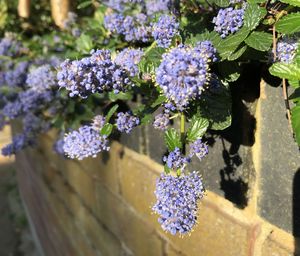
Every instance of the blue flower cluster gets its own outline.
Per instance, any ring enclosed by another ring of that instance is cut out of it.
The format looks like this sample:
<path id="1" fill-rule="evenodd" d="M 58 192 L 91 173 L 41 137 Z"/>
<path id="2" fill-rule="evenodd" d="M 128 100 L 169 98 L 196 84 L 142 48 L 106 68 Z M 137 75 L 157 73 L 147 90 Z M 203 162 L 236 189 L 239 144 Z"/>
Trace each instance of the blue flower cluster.
<path id="1" fill-rule="evenodd" d="M 197 140 L 193 142 L 190 146 L 190 157 L 194 156 L 195 154 L 201 161 L 208 153 L 208 146 L 205 142 L 204 144 L 201 139 L 197 139 Z"/>
<path id="2" fill-rule="evenodd" d="M 280 62 L 287 63 L 291 63 L 295 57 L 296 55 L 299 43 L 298 43 L 297 39 L 293 38 L 284 38 L 280 40 L 279 40 L 277 44 L 276 53 L 277 60 Z"/>
<path id="3" fill-rule="evenodd" d="M 18 134 L 14 136 L 13 135 L 12 141 L 13 142 L 2 148 L 1 152 L 3 156 L 9 156 L 15 154 L 26 147 L 33 144 L 33 141 L 28 137 L 24 134 Z"/>
<path id="4" fill-rule="evenodd" d="M 30 63 L 26 61 L 23 61 L 16 64 L 11 63 L 13 62 L 6 63 L 5 68 L 7 69 L 5 73 L 4 71 L 4 81 L 2 81 L 3 84 L 1 85 L 7 85 L 11 87 L 20 87 L 24 86 L 27 76 L 28 69 L 30 65 Z"/>
<path id="5" fill-rule="evenodd" d="M 214 30 L 219 33 L 222 38 L 226 37 L 230 34 L 232 34 L 236 32 L 241 28 L 243 24 L 244 14 L 244 8 L 239 9 L 235 9 L 231 7 L 229 7 L 224 9 L 220 9 L 216 17 L 214 17 L 213 21 L 214 25 L 215 23 Z"/>
<path id="6" fill-rule="evenodd" d="M 86 98 L 89 94 L 98 92 L 101 93 L 105 91 L 114 91 L 114 93 L 118 93 L 121 91 L 125 91 L 128 87 L 133 85 L 128 76 L 126 70 L 121 67 L 112 61 L 110 50 L 93 50 L 90 57 L 87 57 L 80 60 L 65 60 L 60 66 L 57 76 L 59 86 L 66 88 L 69 92 L 70 97 L 78 96 L 84 98 Z"/>
<path id="7" fill-rule="evenodd" d="M 140 122 L 139 118 L 133 115 L 129 112 L 124 113 L 122 112 L 118 112 L 116 121 L 117 129 L 121 132 L 130 133 L 134 127 L 138 126 Z"/>
<path id="8" fill-rule="evenodd" d="M 81 127 L 77 130 L 71 132 L 65 136 L 64 141 L 63 149 L 67 156 L 73 159 L 75 158 L 81 160 L 87 157 L 96 157 L 97 154 L 102 151 L 109 151 L 108 141 L 106 137 L 99 134 L 99 132 L 94 129 L 90 126 L 85 125 Z"/>
<path id="9" fill-rule="evenodd" d="M 161 15 L 157 22 L 153 24 L 152 36 L 157 42 L 158 46 L 165 48 L 167 48 L 171 45 L 172 39 L 174 36 L 178 34 L 179 24 L 174 16 L 165 15 Z"/>
<path id="10" fill-rule="evenodd" d="M 51 89 L 55 87 L 57 82 L 56 79 L 56 75 L 49 64 L 46 64 L 41 66 L 30 71 L 27 77 L 26 82 L 29 88 L 37 92 L 43 92 L 46 90 Z"/>
<path id="11" fill-rule="evenodd" d="M 195 171 L 187 175 L 183 175 L 179 177 L 175 177 L 168 175 L 162 174 L 160 178 L 157 180 L 155 194 L 157 201 L 153 207 L 153 211 L 161 216 L 158 220 L 164 230 L 174 235 L 178 233 L 182 235 L 186 234 L 192 231 L 197 222 L 198 200 L 202 198 L 204 194 L 204 189 L 201 178 Z"/>
<path id="12" fill-rule="evenodd" d="M 15 57 L 21 54 L 21 52 L 25 50 L 25 49 L 20 42 L 16 40 L 14 35 L 5 35 L 5 37 L 0 40 L 0 55 L 4 56 Z"/>
<path id="13" fill-rule="evenodd" d="M 163 162 L 165 162 L 169 168 L 175 171 L 179 170 L 183 170 L 188 163 L 190 162 L 190 158 L 185 157 L 181 152 L 179 148 L 176 147 L 175 150 L 170 152 L 169 155 L 163 157 Z"/>
<path id="14" fill-rule="evenodd" d="M 156 80 L 158 84 L 162 89 L 166 97 L 175 105 L 178 110 L 182 110 L 186 108 L 191 100 L 197 99 L 208 84 L 211 75 L 209 71 L 209 63 L 215 60 L 214 53 L 215 55 L 215 50 L 210 42 L 202 43 L 193 48 L 189 46 L 181 45 L 172 49 L 167 53 L 163 54 L 161 63 L 156 72 Z"/>
<path id="15" fill-rule="evenodd" d="M 138 64 L 140 61 L 143 55 L 143 51 L 139 49 L 133 49 L 127 48 L 123 50 L 116 56 L 115 62 L 116 64 L 122 67 L 128 72 L 131 77 L 136 76 L 138 73 Z"/>
<path id="16" fill-rule="evenodd" d="M 29 137 L 34 137 L 39 133 L 47 132 L 50 128 L 50 122 L 49 122 L 40 116 L 38 116 L 30 112 L 28 113 L 26 113 L 26 114 L 22 121 L 23 121 L 23 132 Z"/>
<path id="17" fill-rule="evenodd" d="M 146 0 L 146 11 L 148 15 L 152 15 L 158 13 L 165 13 L 169 12 L 169 8 L 170 10 L 172 6 L 173 5 L 172 0 Z"/>
<path id="18" fill-rule="evenodd" d="M 138 14 L 135 16 L 125 16 L 121 14 L 117 14 L 113 13 L 105 17 L 104 24 L 105 28 L 114 33 L 124 36 L 124 39 L 129 42 L 134 41 L 149 42 L 151 38 L 151 27 L 149 23 L 146 15 L 142 13 Z"/>
<path id="19" fill-rule="evenodd" d="M 153 125 L 154 128 L 159 130 L 163 130 L 163 131 L 168 129 L 168 125 L 170 124 L 170 115 L 167 113 L 161 113 L 157 115 L 156 115 L 154 120 Z"/>

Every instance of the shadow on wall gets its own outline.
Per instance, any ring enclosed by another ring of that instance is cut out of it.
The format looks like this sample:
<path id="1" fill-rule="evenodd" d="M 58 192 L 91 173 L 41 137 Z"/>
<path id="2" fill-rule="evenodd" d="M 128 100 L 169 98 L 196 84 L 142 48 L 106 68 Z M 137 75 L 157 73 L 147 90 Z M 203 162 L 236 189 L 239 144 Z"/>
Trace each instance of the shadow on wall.
<path id="1" fill-rule="evenodd" d="M 293 234 L 295 238 L 295 256 L 299 256 L 300 254 L 300 167 L 295 174 L 293 184 Z"/>

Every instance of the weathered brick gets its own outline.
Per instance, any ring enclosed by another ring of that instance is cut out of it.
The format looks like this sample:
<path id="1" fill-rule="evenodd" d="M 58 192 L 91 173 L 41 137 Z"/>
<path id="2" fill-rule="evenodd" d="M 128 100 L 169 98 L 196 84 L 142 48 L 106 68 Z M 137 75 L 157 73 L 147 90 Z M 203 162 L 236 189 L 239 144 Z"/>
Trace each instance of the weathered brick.
<path id="1" fill-rule="evenodd" d="M 96 186 L 97 190 L 97 215 L 102 222 L 121 240 L 125 243 L 128 248 L 136 255 L 145 255 L 149 256 L 153 255 L 158 256 L 163 255 L 163 244 L 161 239 L 157 236 L 154 228 L 150 225 L 142 220 L 131 207 L 123 202 L 120 198 L 113 194 L 104 187 L 99 184 Z"/>
<path id="2" fill-rule="evenodd" d="M 201 251 L 201 255 L 217 256 L 221 255 L 226 256 L 236 256 L 251 255 L 253 244 L 252 246 L 257 227 L 252 222 L 247 220 L 247 217 L 233 208 L 233 205 L 223 199 L 218 200 L 218 196 L 212 193 L 208 193 L 208 195 L 200 205 L 199 208 L 198 224 L 190 235 L 182 237 L 167 235 L 169 241 L 173 247 L 190 256 L 198 256 Z M 223 211 L 224 207 L 227 211 Z M 228 209 L 233 209 L 229 211 Z"/>
<path id="3" fill-rule="evenodd" d="M 295 241 L 294 238 L 289 234 L 285 232 L 278 229 L 275 229 L 268 235 L 266 239 L 262 245 L 261 254 L 263 256 L 294 256 L 300 255 L 300 252 L 298 247 L 294 245 Z"/>

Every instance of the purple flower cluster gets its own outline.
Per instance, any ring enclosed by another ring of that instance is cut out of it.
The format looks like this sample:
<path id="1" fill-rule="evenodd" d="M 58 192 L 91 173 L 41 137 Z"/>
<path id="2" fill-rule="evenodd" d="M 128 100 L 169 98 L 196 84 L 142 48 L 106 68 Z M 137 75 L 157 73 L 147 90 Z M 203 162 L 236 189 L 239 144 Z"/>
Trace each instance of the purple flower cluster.
<path id="1" fill-rule="evenodd" d="M 156 129 L 161 130 L 167 130 L 168 126 L 170 123 L 170 115 L 167 113 L 161 113 L 157 115 L 156 115 L 153 123 L 153 127 Z"/>
<path id="2" fill-rule="evenodd" d="M 7 156 L 13 155 L 14 154 L 25 148 L 27 146 L 33 144 L 33 143 L 32 139 L 26 136 L 26 134 L 17 134 L 12 138 L 12 142 L 13 143 L 9 144 L 3 148 L 2 149 L 2 155 Z"/>
<path id="3" fill-rule="evenodd" d="M 193 142 L 190 146 L 190 157 L 191 157 L 195 155 L 201 160 L 208 154 L 208 146 L 205 142 L 204 144 L 201 139 L 197 139 L 197 140 Z"/>
<path id="4" fill-rule="evenodd" d="M 108 0 L 104 1 L 104 4 L 109 7 L 115 10 L 120 12 L 124 12 L 128 8 L 130 8 L 130 3 L 131 5 L 138 4 L 143 5 L 145 0 Z"/>
<path id="5" fill-rule="evenodd" d="M 215 50 L 213 47 L 209 48 L 207 46 L 212 44 L 208 42 L 206 43 L 200 43 L 194 48 L 184 45 L 180 45 L 176 48 L 171 49 L 168 53 L 163 54 L 161 63 L 156 72 L 156 81 L 162 89 L 165 95 L 170 101 L 174 103 L 177 109 L 182 110 L 186 108 L 191 100 L 199 98 L 202 92 L 208 84 L 210 78 L 209 63 L 215 59 L 214 57 Z"/>
<path id="6" fill-rule="evenodd" d="M 125 69 L 129 74 L 132 77 L 138 74 L 138 64 L 140 61 L 143 55 L 143 51 L 139 49 L 133 49 L 127 48 L 123 50 L 116 56 L 115 63 Z"/>
<path id="7" fill-rule="evenodd" d="M 188 163 L 190 162 L 190 158 L 184 157 L 185 156 L 181 153 L 179 148 L 175 148 L 175 150 L 170 152 L 168 156 L 164 156 L 163 158 L 163 162 L 165 162 L 169 168 L 175 171 L 179 170 L 183 170 Z"/>
<path id="8" fill-rule="evenodd" d="M 65 135 L 63 149 L 67 156 L 73 159 L 75 158 L 81 160 L 84 158 L 92 156 L 92 157 L 96 157 L 97 154 L 102 151 L 109 151 L 108 141 L 106 137 L 101 135 L 95 130 L 90 126 L 81 126 L 76 132 L 75 130 Z"/>
<path id="9" fill-rule="evenodd" d="M 214 30 L 219 33 L 222 38 L 226 37 L 230 34 L 232 34 L 236 32 L 241 28 L 243 24 L 244 14 L 244 10 L 243 8 L 239 9 L 235 9 L 231 7 L 229 7 L 224 9 L 220 9 L 216 17 L 214 17 L 213 21 L 214 25 L 215 23 Z"/>
<path id="10" fill-rule="evenodd" d="M 11 63 L 7 64 L 7 70 L 4 74 L 5 84 L 11 87 L 20 87 L 24 86 L 27 76 L 27 74 L 30 63 L 26 61 L 22 61 L 14 65 L 15 64 Z"/>
<path id="11" fill-rule="evenodd" d="M 146 0 L 146 10 L 148 15 L 153 15 L 153 14 L 161 12 L 164 13 L 168 12 L 172 5 L 172 0 Z"/>
<path id="12" fill-rule="evenodd" d="M 123 112 L 119 112 L 117 116 L 116 122 L 117 128 L 120 132 L 130 133 L 134 127 L 138 126 L 140 123 L 140 122 L 139 118 L 135 116 L 128 112 L 124 113 Z"/>
<path id="13" fill-rule="evenodd" d="M 204 189 L 201 178 L 195 171 L 188 175 L 184 175 L 179 177 L 175 177 L 168 175 L 162 174 L 160 178 L 157 180 L 155 194 L 157 201 L 152 209 L 156 213 L 160 215 L 159 222 L 164 230 L 174 235 L 178 233 L 182 235 L 190 233 L 197 222 L 198 200 L 202 198 L 204 194 Z"/>
<path id="14" fill-rule="evenodd" d="M 64 148 L 63 149 L 64 145 L 64 138 L 60 138 L 53 144 L 53 148 L 54 152 L 55 152 L 60 155 L 63 156 L 65 155 Z"/>
<path id="15" fill-rule="evenodd" d="M 27 83 L 28 87 L 35 91 L 40 92 L 44 92 L 45 90 L 52 89 L 56 84 L 56 75 L 52 69 L 50 65 L 46 64 L 41 66 L 30 71 L 28 75 L 26 81 L 26 85 Z"/>
<path id="16" fill-rule="evenodd" d="M 28 89 L 28 90 L 20 92 L 18 97 L 21 104 L 22 111 L 26 113 L 30 111 L 34 111 L 44 109 L 47 104 L 52 103 L 50 102 L 54 99 L 54 95 L 53 92 L 48 90 L 43 92 L 39 92 L 33 89 Z"/>
<path id="17" fill-rule="evenodd" d="M 34 137 L 39 133 L 42 133 L 48 131 L 50 128 L 50 123 L 42 118 L 41 116 L 38 116 L 30 112 L 24 116 L 23 120 L 23 132 L 27 135 Z"/>
<path id="18" fill-rule="evenodd" d="M 13 35 L 8 35 L 6 36 L 0 40 L 0 57 L 1 55 L 4 56 L 15 57 L 19 55 L 24 49 L 21 43 L 15 39 Z"/>
<path id="19" fill-rule="evenodd" d="M 114 33 L 124 36 L 125 40 L 129 42 L 134 41 L 149 42 L 151 37 L 151 27 L 149 24 L 148 19 L 146 15 L 142 13 L 138 14 L 135 16 L 125 16 L 121 14 L 116 14 L 115 13 L 108 15 L 105 17 L 104 24 L 105 28 Z"/>
<path id="20" fill-rule="evenodd" d="M 279 62 L 290 63 L 292 62 L 296 55 L 298 47 L 299 43 L 298 45 L 297 39 L 293 38 L 284 38 L 277 43 L 276 53 L 277 57 L 277 59 Z"/>
<path id="21" fill-rule="evenodd" d="M 5 106 L 4 106 L 2 110 L 2 114 L 9 119 L 14 119 L 21 115 L 23 113 L 22 106 L 21 102 L 17 99 L 16 100 L 11 102 L 7 102 Z"/>
<path id="22" fill-rule="evenodd" d="M 101 131 L 101 130 L 103 127 L 106 121 L 105 117 L 101 115 L 98 115 L 94 117 L 93 120 L 92 125 L 91 125 L 94 130 L 98 132 Z"/>
<path id="23" fill-rule="evenodd" d="M 178 34 L 179 24 L 174 16 L 165 15 L 161 15 L 157 22 L 153 24 L 152 36 L 157 42 L 158 46 L 165 48 L 167 48 L 171 45 L 172 39 L 174 36 Z"/>
<path id="24" fill-rule="evenodd" d="M 125 91 L 129 86 L 133 85 L 128 76 L 126 70 L 117 65 L 112 61 L 110 51 L 108 50 L 93 50 L 90 57 L 88 57 L 78 60 L 71 61 L 67 59 L 60 65 L 60 69 L 57 74 L 58 84 L 61 87 L 65 87 L 69 92 L 70 97 L 78 96 L 85 98 L 91 93 L 109 91 L 114 91 L 114 93 L 118 93 L 121 91 Z"/>

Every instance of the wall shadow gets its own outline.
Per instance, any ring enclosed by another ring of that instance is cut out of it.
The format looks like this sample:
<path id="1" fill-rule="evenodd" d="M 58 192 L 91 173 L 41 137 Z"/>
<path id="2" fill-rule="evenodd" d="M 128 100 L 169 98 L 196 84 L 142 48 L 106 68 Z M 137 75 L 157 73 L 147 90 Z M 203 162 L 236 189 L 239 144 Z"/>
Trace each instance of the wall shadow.
<path id="1" fill-rule="evenodd" d="M 295 249 L 294 256 L 299 256 L 300 254 L 300 167 L 295 174 L 293 182 L 293 235 L 295 238 Z"/>

